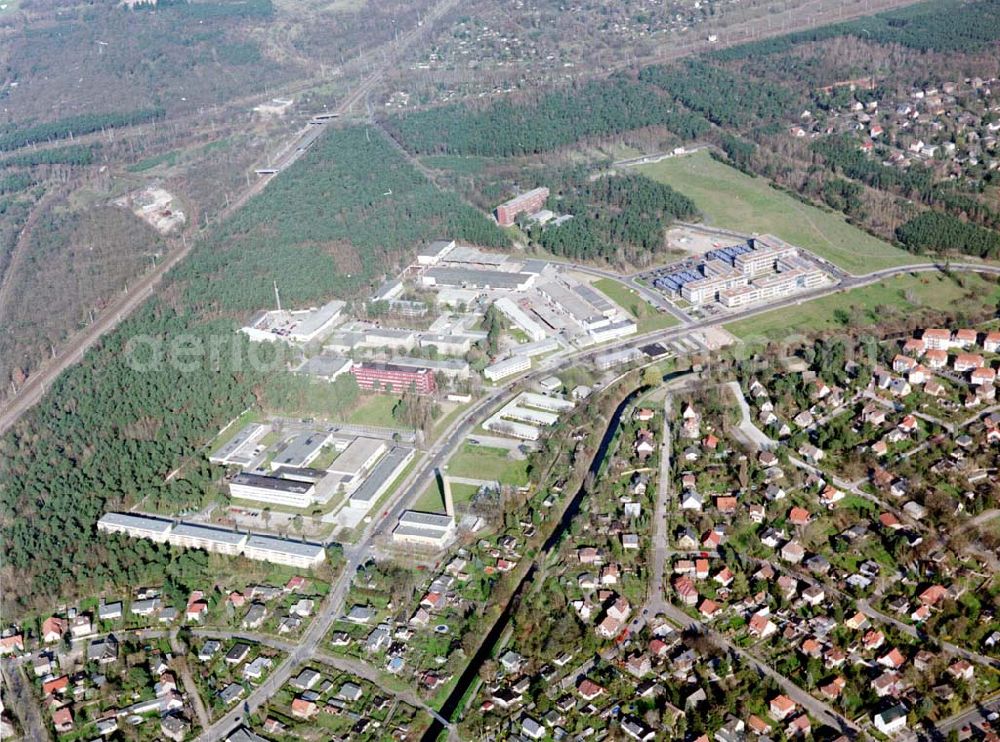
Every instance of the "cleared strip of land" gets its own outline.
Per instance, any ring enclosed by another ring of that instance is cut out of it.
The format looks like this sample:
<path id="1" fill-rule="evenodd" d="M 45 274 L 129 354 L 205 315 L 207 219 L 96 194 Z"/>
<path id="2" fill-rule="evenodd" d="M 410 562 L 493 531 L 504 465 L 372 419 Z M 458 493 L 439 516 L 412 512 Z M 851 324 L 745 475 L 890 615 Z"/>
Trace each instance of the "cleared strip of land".
<path id="1" fill-rule="evenodd" d="M 1000 297 L 1000 286 L 977 274 L 964 274 L 952 277 L 937 273 L 917 273 L 890 278 L 875 284 L 834 294 L 790 307 L 777 310 L 725 325 L 725 329 L 743 340 L 755 338 L 773 340 L 785 338 L 793 334 L 842 330 L 848 327 L 871 327 L 878 323 L 889 323 L 933 310 L 974 313 L 996 305 Z"/>
<path id="2" fill-rule="evenodd" d="M 872 236 L 850 224 L 841 216 L 804 203 L 775 188 L 765 178 L 754 178 L 712 158 L 708 151 L 701 150 L 690 155 L 670 158 L 636 168 L 643 174 L 668 185 L 692 199 L 704 215 L 706 225 L 747 233 L 771 233 L 793 244 L 810 250 L 852 273 L 859 274 L 914 262 L 914 256 Z"/>

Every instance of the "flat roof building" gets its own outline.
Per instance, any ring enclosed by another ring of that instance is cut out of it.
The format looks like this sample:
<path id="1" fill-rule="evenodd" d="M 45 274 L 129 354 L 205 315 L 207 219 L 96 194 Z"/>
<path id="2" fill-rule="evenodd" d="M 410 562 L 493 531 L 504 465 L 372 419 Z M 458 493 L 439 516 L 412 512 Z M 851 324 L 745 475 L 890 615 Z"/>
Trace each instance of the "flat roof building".
<path id="1" fill-rule="evenodd" d="M 531 341 L 540 341 L 545 339 L 547 334 L 543 327 L 533 319 L 514 301 L 508 297 L 502 297 L 494 302 L 494 306 L 527 335 Z"/>
<path id="2" fill-rule="evenodd" d="M 503 418 L 498 414 L 490 417 L 484 422 L 482 427 L 488 431 L 493 432 L 522 440 L 535 441 L 540 438 L 540 431 L 538 427 Z"/>
<path id="3" fill-rule="evenodd" d="M 512 226 L 517 216 L 522 213 L 530 214 L 539 211 L 544 205 L 549 196 L 550 190 L 546 187 L 539 187 L 523 193 L 499 205 L 496 209 L 496 218 L 499 226 Z"/>
<path id="4" fill-rule="evenodd" d="M 436 240 L 428 244 L 417 249 L 417 263 L 420 265 L 435 265 L 456 247 L 456 242 L 453 240 Z"/>
<path id="5" fill-rule="evenodd" d="M 319 456 L 323 448 L 330 444 L 332 438 L 331 434 L 324 432 L 311 431 L 298 434 L 289 440 L 284 446 L 274 457 L 270 465 L 273 470 L 285 466 L 298 468 L 307 467 Z"/>
<path id="6" fill-rule="evenodd" d="M 415 452 L 413 448 L 401 446 L 395 446 L 378 462 L 358 488 L 349 497 L 348 506 L 354 509 L 367 511 L 385 492 L 395 481 L 401 472 L 413 458 Z"/>
<path id="7" fill-rule="evenodd" d="M 342 475 L 349 480 L 360 477 L 373 466 L 386 451 L 387 445 L 385 441 L 377 439 L 364 437 L 357 437 L 342 451 L 328 468 L 329 472 Z"/>
<path id="8" fill-rule="evenodd" d="M 314 567 L 323 562 L 326 557 L 325 550 L 322 545 L 261 535 L 251 535 L 247 540 L 243 549 L 243 555 L 247 558 L 306 569 Z"/>
<path id="9" fill-rule="evenodd" d="M 213 454 L 208 457 L 210 461 L 217 464 L 246 466 L 252 461 L 259 441 L 271 431 L 271 425 L 256 423 L 250 423 L 241 429 Z"/>
<path id="10" fill-rule="evenodd" d="M 168 538 L 168 542 L 172 545 L 187 548 L 202 549 L 206 551 L 232 556 L 236 556 L 240 554 L 247 540 L 247 534 L 212 527 L 183 523 L 174 526 Z"/>
<path id="11" fill-rule="evenodd" d="M 389 363 L 363 362 L 354 365 L 351 370 L 361 388 L 377 391 L 391 391 L 402 392 L 413 386 L 417 393 L 426 394 L 432 393 L 437 390 L 434 374 L 428 367 L 419 368 L 411 366 L 402 366 Z"/>
<path id="12" fill-rule="evenodd" d="M 643 354 L 636 348 L 627 348 L 621 350 L 607 353 L 596 356 L 594 360 L 595 365 L 598 369 L 605 370 L 637 361 L 643 358 Z"/>
<path id="13" fill-rule="evenodd" d="M 486 367 L 483 371 L 484 377 L 491 381 L 497 381 L 528 370 L 531 368 L 531 359 L 527 356 L 515 356 L 513 357 L 499 361 Z"/>
<path id="14" fill-rule="evenodd" d="M 321 338 L 330 332 L 340 319 L 345 305 L 344 301 L 334 300 L 322 306 L 304 310 L 287 310 L 281 309 L 259 312 L 241 331 L 253 341 L 262 342 L 278 341 L 308 343 Z"/>
<path id="15" fill-rule="evenodd" d="M 136 516 L 128 514 L 111 512 L 102 516 L 97 523 L 98 530 L 107 533 L 120 533 L 137 538 L 144 538 L 159 543 L 166 543 L 172 524 L 170 520 L 145 516 Z"/>
<path id="16" fill-rule="evenodd" d="M 326 381 L 331 382 L 341 375 L 349 372 L 352 365 L 351 359 L 339 355 L 329 354 L 323 354 L 306 360 L 296 369 L 295 373 Z"/>
<path id="17" fill-rule="evenodd" d="M 310 569 L 325 560 L 326 554 L 322 545 L 263 535 L 251 535 L 210 526 L 183 522 L 175 524 L 159 518 L 118 513 L 106 513 L 98 522 L 98 529 L 103 532 L 125 534 L 135 538 L 144 538 L 182 548 L 195 548 L 230 556 L 241 555 L 250 559 Z"/>
<path id="18" fill-rule="evenodd" d="M 397 525 L 393 531 L 392 538 L 395 543 L 401 544 L 439 548 L 443 548 L 454 538 L 456 530 L 455 521 L 453 516 L 409 510 L 401 515 Z"/>
<path id="19" fill-rule="evenodd" d="M 231 480 L 229 487 L 231 498 L 250 500 L 257 502 L 301 508 L 307 508 L 314 502 L 315 487 L 312 483 L 275 477 L 265 476 L 244 472 L 239 474 Z"/>
<path id="20" fill-rule="evenodd" d="M 530 273 L 451 267 L 434 267 L 426 270 L 421 276 L 421 282 L 426 286 L 439 286 L 469 288 L 523 291 L 531 287 L 538 275 Z"/>

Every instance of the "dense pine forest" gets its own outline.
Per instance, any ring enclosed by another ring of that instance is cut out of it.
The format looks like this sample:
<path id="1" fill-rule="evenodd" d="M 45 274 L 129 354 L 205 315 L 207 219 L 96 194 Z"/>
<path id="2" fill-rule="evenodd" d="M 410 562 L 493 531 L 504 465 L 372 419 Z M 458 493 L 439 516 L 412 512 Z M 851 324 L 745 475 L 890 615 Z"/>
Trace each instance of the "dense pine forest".
<path id="1" fill-rule="evenodd" d="M 618 259 L 634 264 L 647 262 L 664 244 L 664 230 L 676 219 L 691 220 L 699 214 L 691 200 L 667 186 L 636 174 L 628 173 L 591 179 L 583 175 L 553 182 L 557 194 L 550 199 L 552 208 L 573 215 L 573 219 L 554 227 L 530 229 L 529 236 L 549 252 L 577 260 Z"/>
<path id="2" fill-rule="evenodd" d="M 165 113 L 165 109 L 158 107 L 122 113 L 88 114 L 64 118 L 51 122 L 21 127 L 13 127 L 0 134 L 0 150 L 11 150 L 28 145 L 79 136 L 117 127 L 131 126 L 161 119 Z"/>
<path id="3" fill-rule="evenodd" d="M 608 80 L 587 82 L 578 87 L 550 92 L 531 102 L 498 101 L 478 110 L 462 103 L 393 117 L 386 123 L 409 150 L 421 154 L 444 153 L 504 157 L 547 152 L 574 143 L 586 137 L 600 137 L 648 126 L 664 126 L 683 140 L 694 139 L 706 133 L 710 127 L 707 121 L 699 115 L 679 108 L 674 102 L 650 88 L 623 77 Z"/>

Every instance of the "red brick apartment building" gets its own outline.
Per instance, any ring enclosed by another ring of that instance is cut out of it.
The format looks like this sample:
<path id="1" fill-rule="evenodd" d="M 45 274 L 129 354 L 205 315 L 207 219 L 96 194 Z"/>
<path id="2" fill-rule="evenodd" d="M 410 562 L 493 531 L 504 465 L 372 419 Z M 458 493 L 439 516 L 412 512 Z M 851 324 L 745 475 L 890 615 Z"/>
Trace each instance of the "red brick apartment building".
<path id="1" fill-rule="evenodd" d="M 548 187 L 540 187 L 524 193 L 498 206 L 496 210 L 497 223 L 501 226 L 512 226 L 517 215 L 525 212 L 530 214 L 539 211 L 544 205 L 550 193 Z"/>
<path id="2" fill-rule="evenodd" d="M 412 384 L 417 392 L 421 394 L 428 394 L 436 391 L 436 383 L 434 374 L 429 368 L 420 368 L 406 367 L 388 363 L 365 362 L 353 365 L 351 372 L 362 389 L 381 391 L 391 385 L 392 391 L 399 392 L 407 390 Z"/>

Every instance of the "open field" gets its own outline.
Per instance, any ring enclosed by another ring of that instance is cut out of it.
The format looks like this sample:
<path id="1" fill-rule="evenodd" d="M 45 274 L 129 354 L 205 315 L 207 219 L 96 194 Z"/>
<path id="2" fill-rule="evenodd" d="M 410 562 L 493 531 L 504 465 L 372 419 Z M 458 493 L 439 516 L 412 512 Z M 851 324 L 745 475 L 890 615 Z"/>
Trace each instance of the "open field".
<path id="1" fill-rule="evenodd" d="M 725 329 L 743 339 L 758 337 L 777 339 L 796 333 L 831 331 L 847 326 L 862 327 L 902 318 L 930 310 L 972 311 L 994 306 L 1000 298 L 1000 287 L 977 275 L 960 276 L 963 286 L 954 279 L 936 274 L 909 274 L 890 279 L 865 287 L 835 294 L 788 308 L 777 310 L 744 320 L 725 325 Z"/>
<path id="2" fill-rule="evenodd" d="M 651 305 L 634 290 L 617 281 L 606 278 L 601 278 L 594 282 L 593 286 L 633 316 L 638 326 L 638 333 L 641 334 L 671 327 L 677 324 L 676 318 L 667 313 L 661 313 Z"/>
<path id="3" fill-rule="evenodd" d="M 461 450 L 448 461 L 448 472 L 451 476 L 498 481 L 502 484 L 520 486 L 528 483 L 527 461 L 508 459 L 506 450 L 495 448 L 465 444 Z"/>
<path id="4" fill-rule="evenodd" d="M 351 424 L 376 426 L 381 427 L 400 427 L 392 414 L 392 409 L 399 400 L 395 395 L 374 393 L 364 396 L 357 407 L 344 417 L 344 422 Z"/>
<path id="5" fill-rule="evenodd" d="M 444 496 L 438 481 L 436 477 L 413 505 L 413 509 L 425 512 L 444 512 Z M 452 492 L 456 509 L 469 502 L 479 489 L 475 485 L 459 484 L 452 483 Z"/>
<path id="6" fill-rule="evenodd" d="M 884 268 L 915 262 L 912 255 L 878 239 L 847 223 L 844 217 L 805 204 L 774 188 L 764 178 L 753 178 L 712 158 L 708 151 L 702 150 L 688 156 L 671 158 L 638 168 L 643 174 L 667 184 L 695 201 L 704 216 L 707 225 L 749 233 L 771 233 L 793 244 L 810 250 L 852 273 L 861 274 Z"/>

